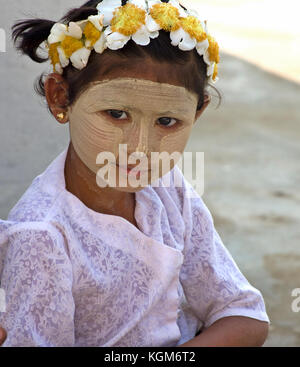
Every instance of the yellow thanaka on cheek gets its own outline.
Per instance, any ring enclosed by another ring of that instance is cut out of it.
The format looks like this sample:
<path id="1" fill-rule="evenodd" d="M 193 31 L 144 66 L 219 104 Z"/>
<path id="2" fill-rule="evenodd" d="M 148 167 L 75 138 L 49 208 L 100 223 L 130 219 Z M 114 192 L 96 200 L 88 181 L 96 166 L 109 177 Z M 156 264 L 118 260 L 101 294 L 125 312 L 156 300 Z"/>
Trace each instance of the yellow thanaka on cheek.
<path id="1" fill-rule="evenodd" d="M 175 132 L 170 133 L 165 136 L 161 139 L 160 146 L 160 152 L 167 152 L 171 155 L 174 151 L 175 152 L 183 153 L 184 150 L 192 130 L 192 125 L 184 129 L 181 129 Z M 176 161 L 175 164 L 177 163 Z"/>
<path id="2" fill-rule="evenodd" d="M 117 157 L 119 144 L 121 143 L 123 136 L 122 129 L 115 126 L 106 120 L 86 110 L 86 106 L 91 103 L 96 102 L 102 97 L 96 92 L 98 91 L 91 88 L 86 94 L 84 93 L 77 101 L 69 113 L 70 121 L 70 135 L 75 151 L 88 168 L 96 174 L 99 169 L 99 165 L 96 164 L 96 160 L 99 153 L 106 151 L 111 152 Z"/>

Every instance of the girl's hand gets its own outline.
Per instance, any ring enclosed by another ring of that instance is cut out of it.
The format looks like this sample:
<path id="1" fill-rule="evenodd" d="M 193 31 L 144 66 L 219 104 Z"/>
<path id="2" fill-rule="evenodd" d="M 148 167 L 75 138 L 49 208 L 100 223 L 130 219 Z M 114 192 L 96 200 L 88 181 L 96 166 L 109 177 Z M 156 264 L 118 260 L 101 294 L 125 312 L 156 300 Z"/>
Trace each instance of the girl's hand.
<path id="1" fill-rule="evenodd" d="M 228 316 L 218 320 L 205 330 L 191 340 L 179 346 L 180 347 L 259 347 L 263 345 L 267 337 L 269 326 L 267 322 L 257 320 L 252 318 L 241 316 Z"/>
<path id="2" fill-rule="evenodd" d="M 3 344 L 7 336 L 6 332 L 0 325 L 0 346 Z"/>

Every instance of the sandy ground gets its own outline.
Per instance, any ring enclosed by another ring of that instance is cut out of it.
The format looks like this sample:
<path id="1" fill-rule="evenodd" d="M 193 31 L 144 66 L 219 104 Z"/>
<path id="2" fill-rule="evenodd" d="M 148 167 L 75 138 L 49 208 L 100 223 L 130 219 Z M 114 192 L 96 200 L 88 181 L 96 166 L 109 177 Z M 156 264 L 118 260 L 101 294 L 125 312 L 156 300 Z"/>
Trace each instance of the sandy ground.
<path id="1" fill-rule="evenodd" d="M 199 121 L 187 150 L 205 152 L 205 192 L 203 197 L 213 214 L 216 226 L 225 244 L 250 282 L 262 291 L 272 323 L 270 334 L 266 346 L 300 346 L 300 315 L 291 311 L 291 293 L 294 288 L 299 288 L 300 258 L 300 194 L 299 190 L 300 176 L 299 160 L 300 156 L 300 113 L 299 108 L 300 86 L 265 72 L 252 65 L 229 56 L 222 55 L 223 63 L 222 78 L 218 86 L 224 97 L 222 104 L 218 109 L 211 108 Z"/>
<path id="2" fill-rule="evenodd" d="M 292 0 L 284 1 L 272 0 L 190 0 L 194 7 L 208 20 L 209 29 L 228 56 L 222 55 L 220 82 L 217 86 L 224 96 L 223 103 L 218 110 L 210 109 L 197 126 L 198 136 L 191 141 L 189 149 L 205 151 L 205 193 L 203 197 L 214 214 L 216 227 L 242 270 L 253 284 L 262 291 L 272 324 L 266 346 L 300 346 L 300 314 L 292 312 L 291 303 L 294 299 L 291 295 L 292 290 L 300 287 L 300 248 L 300 195 L 299 191 L 300 177 L 300 107 L 300 30 L 297 18 L 300 8 L 299 2 Z"/>
<path id="3" fill-rule="evenodd" d="M 219 82 L 217 86 L 223 97 L 222 105 L 216 110 L 217 99 L 197 123 L 186 151 L 205 152 L 205 190 L 203 198 L 213 215 L 217 230 L 239 266 L 249 281 L 263 293 L 272 324 L 266 346 L 300 346 L 300 313 L 291 312 L 292 290 L 300 287 L 300 194 L 299 190 L 300 176 L 300 113 L 299 109 L 300 95 L 300 84 L 269 72 L 254 59 L 255 65 L 223 51 Z M 17 55 L 8 39 L 7 53 L 0 53 L 0 107 L 1 111 L 0 130 L 0 217 L 5 220 L 9 211 L 30 184 L 33 178 L 44 170 L 53 159 L 61 152 L 68 142 L 68 127 L 57 124 L 50 116 L 40 99 L 33 94 L 32 82 L 41 72 L 47 70 L 48 65 L 39 65 Z M 9 28 L 14 21 L 28 14 L 58 19 L 65 10 L 72 5 L 81 4 L 81 1 L 55 1 L 55 5 L 45 1 L 19 0 L 10 2 L 1 12 L 0 25 L 9 35 Z"/>

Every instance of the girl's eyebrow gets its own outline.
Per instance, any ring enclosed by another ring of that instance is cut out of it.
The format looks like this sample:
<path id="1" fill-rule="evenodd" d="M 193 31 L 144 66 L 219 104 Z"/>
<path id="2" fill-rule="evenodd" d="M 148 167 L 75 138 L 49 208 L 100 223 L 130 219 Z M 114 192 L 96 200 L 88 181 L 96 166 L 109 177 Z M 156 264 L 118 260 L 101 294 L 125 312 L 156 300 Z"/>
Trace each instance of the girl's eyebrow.
<path id="1" fill-rule="evenodd" d="M 107 99 L 106 100 L 104 96 L 101 100 L 96 101 L 89 103 L 86 104 L 86 110 L 96 108 L 104 104 L 107 104 L 115 107 L 119 109 L 123 108 L 125 109 L 129 107 L 122 104 L 117 101 L 112 101 Z M 111 109 L 113 109 L 112 106 Z"/>
<path id="2" fill-rule="evenodd" d="M 188 114 L 188 110 L 182 110 L 182 109 L 179 111 L 160 111 L 156 112 L 156 115 L 164 117 L 170 117 L 175 115 L 178 117 L 184 117 L 187 112 Z M 129 109 L 137 110 L 141 110 L 137 108 L 130 106 L 125 106 L 118 103 L 116 103 L 114 108 L 110 108 L 110 109 L 123 110 L 131 110 Z M 95 104 L 88 106 L 91 107 L 96 106 L 97 104 L 96 102 Z"/>
<path id="3" fill-rule="evenodd" d="M 128 109 L 132 109 L 139 110 L 139 108 L 133 105 L 123 105 L 125 104 L 117 101 L 113 101 L 102 96 L 101 100 L 100 100 L 87 104 L 87 110 L 90 109 L 96 108 L 98 106 L 105 104 L 111 105 L 110 109 L 124 109 L 124 110 Z M 172 114 L 170 115 L 179 114 L 184 114 L 188 113 L 188 109 L 183 107 L 179 109 L 171 111 L 172 110 L 162 111 L 157 113 L 160 115 L 165 115 Z"/>

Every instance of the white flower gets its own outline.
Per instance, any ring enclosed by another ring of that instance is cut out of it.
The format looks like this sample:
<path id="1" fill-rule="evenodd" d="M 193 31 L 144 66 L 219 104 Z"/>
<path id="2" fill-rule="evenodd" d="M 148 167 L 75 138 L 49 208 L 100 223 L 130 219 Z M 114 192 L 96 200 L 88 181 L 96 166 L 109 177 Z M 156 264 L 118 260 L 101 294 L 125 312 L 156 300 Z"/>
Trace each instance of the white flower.
<path id="1" fill-rule="evenodd" d="M 103 14 L 101 15 L 92 15 L 88 17 L 88 21 L 89 21 L 100 31 L 102 31 L 103 27 L 103 22 L 104 16 Z"/>
<path id="2" fill-rule="evenodd" d="M 105 36 L 106 36 L 107 46 L 109 49 L 116 50 L 121 48 L 129 41 L 131 37 L 129 36 L 124 35 L 118 32 L 112 32 L 112 31 L 110 26 L 106 28 L 104 32 Z"/>
<path id="3" fill-rule="evenodd" d="M 144 46 L 148 45 L 150 42 L 150 33 L 146 27 L 145 25 L 142 25 L 136 33 L 132 35 L 132 38 L 136 44 Z"/>
<path id="4" fill-rule="evenodd" d="M 87 65 L 89 57 L 91 53 L 91 50 L 88 50 L 88 49 L 84 47 L 76 51 L 71 55 L 70 59 L 74 67 L 80 70 L 84 68 Z"/>
<path id="5" fill-rule="evenodd" d="M 180 16 L 184 18 L 188 16 L 185 10 L 181 7 L 180 3 L 176 0 L 171 0 L 167 3 L 170 4 L 179 10 Z"/>
<path id="6" fill-rule="evenodd" d="M 153 31 L 155 32 L 150 32 L 149 34 L 150 38 L 154 39 L 158 37 L 159 35 L 159 31 Z"/>
<path id="7" fill-rule="evenodd" d="M 103 21 L 104 15 L 92 15 L 88 17 L 88 19 L 77 22 L 75 23 L 80 27 L 83 32 L 85 28 L 87 23 L 90 22 L 93 24 L 96 29 L 101 33 L 103 29 Z M 93 49 L 98 50 L 95 52 L 101 53 L 105 50 L 104 44 L 103 33 L 102 33 L 99 39 L 95 44 Z M 91 40 L 85 40 L 85 47 L 90 48 L 91 46 Z"/>
<path id="8" fill-rule="evenodd" d="M 207 39 L 201 42 L 198 42 L 196 46 L 197 51 L 200 56 L 204 56 L 209 46 L 209 43 Z"/>
<path id="9" fill-rule="evenodd" d="M 171 0 L 167 3 L 173 6 L 179 10 L 180 17 L 187 17 L 187 13 L 186 12 L 180 4 L 178 0 Z M 149 0 L 148 2 L 148 6 L 150 10 L 155 4 L 167 4 L 165 3 L 164 3 L 160 0 Z"/>
<path id="10" fill-rule="evenodd" d="M 50 34 L 48 38 L 48 43 L 51 44 L 55 43 L 60 42 L 65 38 L 66 33 L 65 33 L 67 30 L 67 26 L 63 24 L 59 23 L 55 23 L 57 24 L 54 24 L 50 31 Z"/>
<path id="11" fill-rule="evenodd" d="M 107 48 L 107 41 L 104 33 L 102 33 L 98 41 L 94 44 L 94 48 L 95 52 L 100 53 L 100 54 L 104 52 L 103 51 Z"/>
<path id="12" fill-rule="evenodd" d="M 66 36 L 70 36 L 77 39 L 81 39 L 82 37 L 82 31 L 79 25 L 74 22 L 70 22 L 69 26 L 59 23 L 54 24 L 52 28 L 51 29 L 50 34 L 48 38 L 48 43 L 51 44 L 59 42 L 62 42 Z"/>
<path id="13" fill-rule="evenodd" d="M 156 32 L 162 29 L 162 28 L 152 17 L 148 12 L 146 15 L 146 26 L 150 33 L 151 32 Z M 159 0 L 148 0 L 148 5 L 149 11 L 150 13 L 150 9 L 156 4 L 164 4 Z"/>
<path id="14" fill-rule="evenodd" d="M 188 51 L 192 50 L 196 47 L 197 41 L 196 39 L 192 37 L 186 32 L 182 40 L 179 44 L 178 46 L 180 50 L 184 51 Z"/>
<path id="15" fill-rule="evenodd" d="M 162 29 L 162 28 L 152 17 L 148 12 L 146 15 L 146 26 L 150 32 L 156 32 Z M 149 12 L 152 7 L 157 4 L 162 4 L 164 3 L 159 0 L 148 0 L 148 4 Z"/>
<path id="16" fill-rule="evenodd" d="M 171 43 L 173 46 L 177 46 L 183 51 L 188 51 L 194 49 L 197 43 L 196 39 L 191 37 L 188 32 L 186 32 L 182 27 L 178 29 L 178 30 L 170 32 Z"/>
<path id="17" fill-rule="evenodd" d="M 146 1 L 144 0 L 128 0 L 127 4 L 128 3 L 130 3 L 137 6 L 142 9 L 146 11 L 147 9 Z"/>
<path id="18" fill-rule="evenodd" d="M 186 11 L 188 15 L 189 16 L 193 16 L 200 20 L 200 17 L 198 12 L 196 11 L 198 10 L 192 9 L 187 9 L 187 11 Z"/>
<path id="19" fill-rule="evenodd" d="M 88 21 L 88 19 L 84 19 L 86 20 L 78 21 L 75 23 L 80 27 L 83 32 L 84 30 L 84 29 Z"/>
<path id="20" fill-rule="evenodd" d="M 140 45 L 145 46 L 149 44 L 151 40 L 151 38 L 153 39 L 159 36 L 159 31 L 149 32 L 148 28 L 144 25 L 141 25 L 139 29 L 133 34 L 131 36 L 127 36 L 121 33 L 112 31 L 110 26 L 105 29 L 104 34 L 106 36 L 107 46 L 109 49 L 116 50 L 124 47 L 131 38 L 136 44 Z"/>
<path id="21" fill-rule="evenodd" d="M 107 47 L 113 50 L 116 50 L 121 48 L 132 38 L 137 44 L 145 46 L 150 43 L 150 38 L 155 38 L 158 36 L 157 29 L 150 31 L 143 24 L 132 36 L 127 36 L 121 33 L 117 32 L 112 32 L 110 25 L 110 23 L 113 17 L 113 13 L 116 8 L 122 6 L 122 2 L 119 0 L 103 0 L 97 7 L 99 13 L 104 15 L 104 19 L 103 22 L 104 26 L 109 26 L 105 29 L 104 33 L 106 37 L 106 42 Z M 128 3 L 136 6 L 146 11 L 147 9 L 147 5 L 145 0 L 129 0 Z"/>
<path id="22" fill-rule="evenodd" d="M 160 25 L 154 20 L 150 14 L 147 14 L 146 17 L 146 26 L 150 32 L 154 32 L 158 31 L 162 29 Z M 180 17 L 184 17 L 184 18 L 188 16 L 186 12 L 181 6 L 177 0 L 170 0 L 168 4 L 172 5 L 173 6 L 179 10 Z M 149 0 L 148 2 L 149 10 L 156 4 L 166 4 L 164 3 L 163 3 L 159 0 Z"/>
<path id="23" fill-rule="evenodd" d="M 63 68 L 69 65 L 69 60 L 65 54 L 65 53 L 62 47 L 58 46 L 57 49 L 59 55 L 60 63 Z"/>
<path id="24" fill-rule="evenodd" d="M 96 6 L 99 13 L 104 15 L 103 21 L 103 25 L 106 26 L 110 25 L 110 23 L 113 17 L 113 13 L 115 9 L 123 5 L 121 0 L 104 0 Z"/>
<path id="25" fill-rule="evenodd" d="M 69 36 L 80 40 L 82 37 L 82 30 L 80 26 L 74 22 L 70 22 L 67 31 L 65 31 L 65 34 Z"/>
<path id="26" fill-rule="evenodd" d="M 208 77 L 213 75 L 215 66 L 215 62 L 212 63 L 211 62 L 209 66 L 208 64 L 207 71 L 207 75 Z"/>
<path id="27" fill-rule="evenodd" d="M 116 50 L 124 47 L 130 39 L 130 36 L 126 36 L 118 32 L 114 32 L 107 36 L 107 47 L 111 49 L 112 50 Z"/>
<path id="28" fill-rule="evenodd" d="M 154 20 L 150 14 L 147 14 L 146 17 L 146 26 L 149 31 L 152 32 L 158 31 L 162 29 L 160 25 Z"/>
<path id="29" fill-rule="evenodd" d="M 153 5 L 158 4 L 163 4 L 161 0 L 148 0 L 148 5 L 149 9 L 152 8 Z"/>

